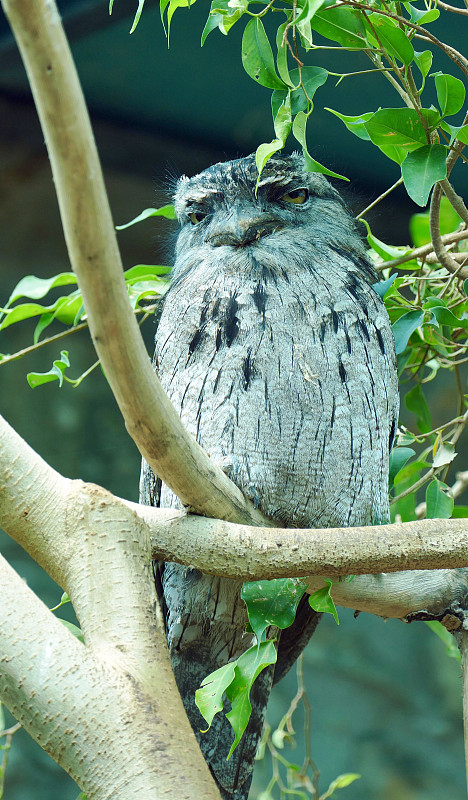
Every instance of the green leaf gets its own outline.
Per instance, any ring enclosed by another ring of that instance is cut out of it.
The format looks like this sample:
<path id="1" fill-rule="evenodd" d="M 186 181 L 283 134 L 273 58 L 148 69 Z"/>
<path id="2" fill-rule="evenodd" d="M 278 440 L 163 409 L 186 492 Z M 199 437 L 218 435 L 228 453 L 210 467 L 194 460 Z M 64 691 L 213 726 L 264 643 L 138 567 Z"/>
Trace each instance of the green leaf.
<path id="1" fill-rule="evenodd" d="M 276 63 L 279 76 L 284 83 L 294 89 L 295 84 L 291 78 L 288 65 L 288 47 L 286 42 L 283 42 L 284 33 L 288 25 L 288 21 L 287 21 L 278 27 L 276 38 L 277 54 L 277 59 Z"/>
<path id="2" fill-rule="evenodd" d="M 56 304 L 49 306 L 44 306 L 34 303 L 26 303 L 14 307 L 13 309 L 9 310 L 7 316 L 2 321 L 0 325 L 0 331 L 16 323 L 37 316 L 39 316 L 49 311 L 55 310 Z"/>
<path id="3" fill-rule="evenodd" d="M 223 35 L 227 35 L 233 26 L 243 15 L 248 9 L 249 0 L 213 0 L 208 18 L 203 31 L 201 41 L 201 46 L 203 46 L 209 33 L 217 27 Z"/>
<path id="4" fill-rule="evenodd" d="M 324 579 L 326 586 L 310 594 L 309 601 L 310 606 L 318 613 L 331 613 L 338 626 L 339 624 L 339 619 L 335 605 L 330 593 L 333 583 L 334 582 L 328 579 Z"/>
<path id="5" fill-rule="evenodd" d="M 54 312 L 42 314 L 36 326 L 34 331 L 33 338 L 34 344 L 37 344 L 43 331 L 52 323 L 55 317 Z"/>
<path id="6" fill-rule="evenodd" d="M 384 261 L 391 260 L 398 258 L 411 252 L 409 248 L 396 247 L 385 243 L 380 240 L 372 234 L 372 232 L 368 223 L 364 218 L 361 221 L 365 226 L 367 230 L 367 240 L 371 249 L 379 255 Z M 415 261 L 415 268 L 417 267 L 417 263 Z"/>
<path id="7" fill-rule="evenodd" d="M 312 66 L 304 66 L 302 69 L 302 82 L 310 99 L 312 99 L 318 88 L 325 84 L 328 77 L 328 71 L 320 67 Z M 297 86 L 299 80 L 299 70 L 295 69 L 291 71 L 291 76 Z"/>
<path id="8" fill-rule="evenodd" d="M 256 164 L 258 173 L 257 186 L 262 172 L 265 165 L 271 156 L 276 152 L 281 150 L 285 144 L 280 140 L 276 139 L 268 143 L 266 143 L 259 145 L 256 151 Z"/>
<path id="9" fill-rule="evenodd" d="M 439 324 L 447 326 L 451 328 L 463 328 L 468 331 L 468 319 L 460 319 L 455 316 L 451 310 L 442 305 L 428 305 L 433 315 Z"/>
<path id="10" fill-rule="evenodd" d="M 434 478 L 426 489 L 426 517 L 430 519 L 450 519 L 454 504 L 453 498 L 447 492 L 449 486 Z"/>
<path id="11" fill-rule="evenodd" d="M 426 145 L 408 154 L 401 166 L 403 179 L 408 194 L 414 202 L 421 206 L 426 206 L 431 189 L 436 182 L 445 178 L 447 173 L 446 160 L 447 148 L 442 145 L 437 144 Z"/>
<path id="12" fill-rule="evenodd" d="M 270 44 L 262 22 L 260 18 L 252 18 L 247 24 L 243 34 L 242 45 L 242 62 L 245 70 L 250 77 L 258 83 L 266 87 L 274 89 L 285 89 L 286 85 L 276 74 L 274 60 Z"/>
<path id="13" fill-rule="evenodd" d="M 302 67 L 302 81 L 308 96 L 311 101 L 317 89 L 325 83 L 328 77 L 328 71 L 320 67 Z M 294 117 L 299 111 L 305 111 L 308 107 L 308 101 L 301 85 L 299 88 L 295 89 L 290 92 L 291 104 L 291 113 Z M 274 118 L 280 106 L 286 99 L 288 92 L 277 90 L 272 93 L 272 107 Z M 296 86 L 299 82 L 299 70 L 295 69 L 290 71 L 290 77 Z"/>
<path id="14" fill-rule="evenodd" d="M 62 605 L 67 604 L 71 602 L 69 597 L 67 593 L 63 593 L 61 596 L 60 602 L 54 607 L 50 609 L 50 611 L 54 611 L 61 607 Z"/>
<path id="15" fill-rule="evenodd" d="M 458 139 L 465 144 L 468 144 L 468 125 L 464 125 L 457 129 L 456 138 Z"/>
<path id="16" fill-rule="evenodd" d="M 148 208 L 143 211 L 136 217 L 126 224 L 115 226 L 117 230 L 123 230 L 150 217 L 157 216 L 161 216 L 165 218 L 173 220 L 177 219 L 173 204 L 168 204 L 158 209 Z"/>
<path id="17" fill-rule="evenodd" d="M 408 150 L 414 149 L 426 143 L 426 134 L 416 111 L 408 108 L 385 108 L 377 111 L 365 124 L 366 129 L 372 142 L 377 145 L 396 145 L 404 147 Z"/>
<path id="18" fill-rule="evenodd" d="M 6 308 L 22 297 L 26 297 L 37 300 L 42 298 L 52 289 L 60 286 L 69 285 L 77 285 L 76 276 L 71 272 L 64 272 L 47 279 L 39 278 L 33 275 L 26 276 L 22 278 L 13 290 L 7 303 Z"/>
<path id="19" fill-rule="evenodd" d="M 160 278 L 160 276 L 164 276 L 169 274 L 172 268 L 168 266 L 152 265 L 135 265 L 134 267 L 130 268 L 124 272 L 124 277 L 127 284 L 132 284 L 137 281 L 145 280 L 149 280 L 153 278 Z"/>
<path id="20" fill-rule="evenodd" d="M 325 109 L 336 116 L 345 124 L 349 131 L 356 135 L 359 139 L 370 141 L 370 137 L 364 124 L 373 116 L 373 112 L 366 112 L 357 116 L 350 116 L 344 115 L 330 108 L 325 107 Z"/>
<path id="21" fill-rule="evenodd" d="M 201 38 L 201 47 L 203 47 L 208 36 L 211 32 L 217 28 L 222 29 L 223 19 L 223 15 L 219 13 L 214 13 L 213 10 L 217 4 L 214 0 L 211 5 L 211 10 L 204 27 Z"/>
<path id="22" fill-rule="evenodd" d="M 409 3 L 405 3 L 405 6 L 410 13 L 411 17 L 410 18 L 413 23 L 421 25 L 423 24 L 428 24 L 433 21 L 439 18 L 440 14 L 439 10 L 434 8 L 429 10 L 427 8 L 419 9 Z"/>
<path id="23" fill-rule="evenodd" d="M 74 324 L 78 314 L 83 307 L 81 294 L 75 292 L 67 297 L 58 298 L 56 309 L 54 313 L 54 317 L 64 324 L 68 325 L 72 325 Z"/>
<path id="24" fill-rule="evenodd" d="M 51 369 L 45 373 L 36 373 L 32 372 L 27 374 L 27 379 L 30 386 L 32 388 L 57 380 L 59 381 L 59 386 L 63 386 L 63 380 L 65 371 L 70 365 L 68 355 L 68 351 L 61 351 L 60 358 L 54 361 Z"/>
<path id="25" fill-rule="evenodd" d="M 455 506 L 452 513 L 452 518 L 467 518 L 468 516 L 468 506 L 464 505 L 459 505 L 461 506 Z"/>
<path id="26" fill-rule="evenodd" d="M 58 618 L 61 623 L 82 643 L 84 644 L 84 638 L 81 629 L 77 626 L 64 619 Z"/>
<path id="27" fill-rule="evenodd" d="M 303 112 L 299 112 L 294 119 L 292 130 L 293 135 L 302 147 L 307 172 L 315 172 L 348 181 L 349 179 L 339 174 L 332 172 L 311 157 L 307 149 L 306 136 L 306 128 L 308 116 Z"/>
<path id="28" fill-rule="evenodd" d="M 378 145 L 380 150 L 386 157 L 395 162 L 400 166 L 406 157 L 408 150 L 407 148 L 395 145 Z"/>
<path id="29" fill-rule="evenodd" d="M 226 694 L 231 704 L 231 710 L 226 716 L 234 730 L 235 738 L 227 757 L 229 759 L 237 746 L 247 726 L 251 714 L 252 708 L 250 701 L 250 692 L 253 684 L 259 673 L 268 666 L 276 663 L 277 653 L 273 640 L 268 640 L 257 645 L 253 646 L 237 659 L 235 669 L 235 678 L 226 690 Z"/>
<path id="30" fill-rule="evenodd" d="M 446 652 L 448 657 L 454 658 L 459 661 L 461 660 L 460 652 L 453 635 L 438 621 L 425 621 L 425 623 L 431 630 L 434 633 L 442 640 L 446 648 Z"/>
<path id="31" fill-rule="evenodd" d="M 398 276 L 398 273 L 393 273 L 388 279 L 384 281 L 380 281 L 374 284 L 373 283 L 373 288 L 379 296 L 383 299 L 393 284 L 395 280 Z"/>
<path id="32" fill-rule="evenodd" d="M 276 138 L 284 144 L 291 130 L 292 125 L 291 106 L 289 94 L 286 99 L 279 108 L 274 121 L 274 129 Z"/>
<path id="33" fill-rule="evenodd" d="M 415 452 L 412 448 L 406 447 L 395 447 L 390 451 L 389 462 L 389 490 L 392 490 L 394 482 L 397 475 L 410 459 L 415 456 Z"/>
<path id="34" fill-rule="evenodd" d="M 298 8 L 301 8 L 300 13 L 296 16 L 295 23 L 297 25 L 301 23 L 309 23 L 318 10 L 325 5 L 325 0 L 298 0 Z"/>
<path id="35" fill-rule="evenodd" d="M 386 16 L 376 13 L 372 13 L 368 15 L 369 24 L 375 31 L 378 41 L 377 40 L 372 29 L 368 32 L 367 37 L 375 46 L 379 46 L 379 41 L 382 46 L 389 55 L 394 57 L 407 66 L 414 60 L 414 48 L 402 29 L 398 25 Z"/>
<path id="36" fill-rule="evenodd" d="M 425 79 L 432 65 L 433 55 L 431 51 L 425 50 L 426 51 L 419 52 L 415 51 L 414 55 L 414 59 L 423 78 L 422 87 L 421 92 L 424 87 L 425 83 Z"/>
<path id="37" fill-rule="evenodd" d="M 266 580 L 244 583 L 241 592 L 241 597 L 246 603 L 249 621 L 253 631 L 257 637 L 260 642 L 265 631 L 271 624 L 283 630 L 293 623 L 298 605 L 306 589 L 305 583 L 299 579 L 282 579 Z"/>
<path id="38" fill-rule="evenodd" d="M 139 0 L 137 10 L 135 14 L 132 26 L 130 30 L 130 34 L 132 34 L 136 28 L 140 19 L 144 5 L 145 0 Z"/>
<path id="39" fill-rule="evenodd" d="M 129 298 L 131 306 L 134 310 L 138 307 L 140 307 L 140 302 L 145 299 L 149 299 L 153 301 L 162 297 L 167 291 L 169 287 L 169 282 L 157 281 L 151 280 L 153 281 L 146 281 L 138 282 L 129 287 Z"/>
<path id="40" fill-rule="evenodd" d="M 359 49 L 367 47 L 366 37 L 366 33 L 361 14 L 357 11 L 351 8 L 332 8 L 328 10 L 328 6 L 335 5 L 334 0 L 326 0 L 323 7 L 320 11 L 316 12 L 311 22 L 311 27 L 321 35 L 328 39 L 335 41 L 345 47 Z"/>
<path id="41" fill-rule="evenodd" d="M 434 74 L 438 102 L 443 116 L 449 116 L 457 113 L 463 106 L 465 98 L 465 87 L 461 80 L 449 74 L 439 72 Z"/>
<path id="42" fill-rule="evenodd" d="M 454 460 L 457 454 L 454 449 L 454 445 L 448 442 L 440 443 L 436 452 L 433 459 L 433 466 L 437 468 L 442 466 L 446 466 Z"/>
<path id="43" fill-rule="evenodd" d="M 195 696 L 195 702 L 200 712 L 207 723 L 209 728 L 216 713 L 223 709 L 223 695 L 228 687 L 233 681 L 235 674 L 235 663 L 230 662 L 209 675 L 202 681 L 201 688 L 196 691 Z"/>
<path id="44" fill-rule="evenodd" d="M 264 166 L 272 155 L 283 148 L 292 126 L 290 92 L 285 92 L 285 98 L 275 113 L 274 124 L 275 133 L 277 138 L 269 143 L 263 144 L 258 147 L 256 153 L 256 163 L 258 174 L 256 185 L 257 190 Z"/>
<path id="45" fill-rule="evenodd" d="M 191 7 L 195 2 L 195 0 L 160 0 L 160 12 L 162 24 L 167 36 L 168 46 L 169 48 L 170 32 L 172 18 L 177 8 L 184 7 Z M 167 17 L 167 32 L 164 22 L 164 12 L 168 6 Z M 139 0 L 140 4 L 143 0 Z"/>
<path id="46" fill-rule="evenodd" d="M 405 396 L 405 400 L 404 400 L 406 408 L 417 416 L 417 426 L 420 433 L 426 433 L 433 429 L 430 411 L 422 388 L 420 384 L 416 384 Z"/>
<path id="47" fill-rule="evenodd" d="M 331 782 L 325 794 L 321 795 L 320 800 L 328 800 L 334 793 L 337 789 L 344 788 L 348 786 L 356 780 L 361 778 L 361 774 L 351 773 L 347 773 L 345 774 L 339 775 L 336 779 Z"/>
<path id="48" fill-rule="evenodd" d="M 397 355 L 403 352 L 407 345 L 409 338 L 416 329 L 421 326 L 424 320 L 425 312 L 414 310 L 406 313 L 399 318 L 392 326 L 396 350 Z"/>

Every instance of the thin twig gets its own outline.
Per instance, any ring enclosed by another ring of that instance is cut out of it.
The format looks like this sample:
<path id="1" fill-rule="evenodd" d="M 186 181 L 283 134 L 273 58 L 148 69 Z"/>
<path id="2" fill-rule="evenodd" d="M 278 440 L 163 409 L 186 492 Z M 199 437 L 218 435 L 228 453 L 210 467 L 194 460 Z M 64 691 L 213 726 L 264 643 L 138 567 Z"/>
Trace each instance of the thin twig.
<path id="1" fill-rule="evenodd" d="M 455 7 L 446 3 L 441 0 L 437 0 L 437 5 L 444 10 L 450 12 L 466 16 L 468 16 L 468 9 L 463 9 Z"/>
<path id="2" fill-rule="evenodd" d="M 70 328 L 53 336 L 47 338 L 25 348 L 11 355 L 5 356 L 0 359 L 0 366 L 12 361 L 18 360 L 26 355 L 39 349 L 50 343 L 58 341 L 70 335 L 88 327 L 88 323 L 85 322 Z"/>
<path id="3" fill-rule="evenodd" d="M 356 220 L 359 221 L 372 209 L 386 197 L 396 188 L 403 183 L 403 178 L 398 179 L 391 187 L 384 192 L 375 200 L 370 204 L 361 212 L 356 216 Z"/>
<path id="4" fill-rule="evenodd" d="M 462 71 L 468 78 L 468 60 L 454 48 L 442 42 L 425 28 L 409 21 L 405 17 L 379 9 L 378 13 L 388 17 L 416 31 L 416 34 L 432 42 L 442 49 L 446 54 Z M 352 0 L 343 0 L 343 1 L 327 7 L 327 10 L 344 6 L 349 6 L 357 8 L 360 10 L 368 10 L 372 12 L 377 10 L 370 5 Z"/>

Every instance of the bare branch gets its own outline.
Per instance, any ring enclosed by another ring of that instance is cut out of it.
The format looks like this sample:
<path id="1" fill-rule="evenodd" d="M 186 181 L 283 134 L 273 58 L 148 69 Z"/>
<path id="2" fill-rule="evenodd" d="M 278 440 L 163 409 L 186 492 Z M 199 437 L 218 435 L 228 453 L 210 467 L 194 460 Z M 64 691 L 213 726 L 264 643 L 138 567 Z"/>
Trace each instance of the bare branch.
<path id="1" fill-rule="evenodd" d="M 434 248 L 431 242 L 428 244 L 415 249 L 402 256 L 376 265 L 377 271 L 382 271 L 383 269 L 396 267 L 413 259 L 424 259 L 430 254 L 434 252 Z M 463 230 L 441 236 L 441 240 L 444 245 L 453 243 L 468 239 L 468 230 Z"/>
<path id="2" fill-rule="evenodd" d="M 79 81 L 56 7 L 50 0 L 3 0 L 3 6 L 17 40 L 29 78 L 49 152 L 70 259 L 82 293 L 92 337 L 104 370 L 125 420 L 127 428 L 142 454 L 155 471 L 179 497 L 184 505 L 208 516 L 262 524 L 268 523 L 186 431 L 163 390 L 152 368 L 128 300 L 122 266 L 94 139 Z"/>
<path id="3" fill-rule="evenodd" d="M 205 573 L 246 580 L 315 575 L 327 575 L 334 577 L 345 575 L 425 569 L 446 569 L 468 566 L 468 523 L 466 519 L 416 521 L 405 523 L 352 528 L 292 529 L 263 528 L 207 519 L 171 509 L 157 509 L 125 501 L 149 525 L 153 558 L 191 565 Z"/>
<path id="4" fill-rule="evenodd" d="M 441 8 L 446 11 L 465 16 L 468 16 L 468 11 L 465 7 L 464 9 L 453 6 L 446 3 L 441 0 L 437 0 L 437 6 Z"/>
<path id="5" fill-rule="evenodd" d="M 154 684 L 151 692 L 135 678 L 131 661 L 123 656 L 118 647 L 86 648 L 54 617 L 0 555 L 0 697 L 29 733 L 77 782 L 90 800 L 127 800 L 130 796 L 145 800 L 162 800 L 171 794 L 192 799 L 221 800 L 203 759 L 183 709 L 169 666 L 169 685 L 161 679 Z M 122 769 L 122 753 L 125 753 L 125 769 Z M 166 692 L 172 697 L 171 703 L 166 702 Z M 153 656 L 158 657 L 156 642 Z M 149 619 L 146 627 L 151 630 Z"/>

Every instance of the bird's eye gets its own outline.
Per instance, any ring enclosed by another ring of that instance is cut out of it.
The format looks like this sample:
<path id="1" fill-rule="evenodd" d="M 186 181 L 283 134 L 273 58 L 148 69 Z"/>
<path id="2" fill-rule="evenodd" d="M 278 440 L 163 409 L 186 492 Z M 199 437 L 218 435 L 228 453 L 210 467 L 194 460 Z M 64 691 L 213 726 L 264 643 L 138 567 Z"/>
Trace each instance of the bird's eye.
<path id="1" fill-rule="evenodd" d="M 206 214 L 202 212 L 192 212 L 188 215 L 192 224 L 195 225 L 202 221 L 206 216 Z"/>
<path id="2" fill-rule="evenodd" d="M 281 197 L 280 200 L 284 202 L 300 205 L 305 203 L 309 196 L 309 191 L 305 188 L 301 188 L 292 190 Z"/>

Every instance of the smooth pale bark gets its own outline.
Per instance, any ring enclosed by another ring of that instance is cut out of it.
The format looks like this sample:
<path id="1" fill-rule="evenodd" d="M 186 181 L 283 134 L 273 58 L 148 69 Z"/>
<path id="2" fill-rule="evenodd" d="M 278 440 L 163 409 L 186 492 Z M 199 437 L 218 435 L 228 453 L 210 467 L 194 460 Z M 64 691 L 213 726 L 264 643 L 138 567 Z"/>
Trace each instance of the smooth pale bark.
<path id="1" fill-rule="evenodd" d="M 83 646 L 55 619 L 2 558 L 0 597 L 0 695 L 3 702 L 47 752 L 63 766 L 92 800 L 103 797 L 123 799 L 136 795 L 153 800 L 169 792 L 191 800 L 201 797 L 219 800 L 218 793 L 189 724 L 173 676 L 151 570 L 151 548 L 147 525 L 126 505 L 99 486 L 65 479 L 53 470 L 2 420 L 0 426 L 0 525 L 24 547 L 70 595 L 87 645 Z M 131 762 L 131 767 L 122 762 L 122 752 Z"/>
<path id="2" fill-rule="evenodd" d="M 83 646 L 53 615 L 0 555 L 0 654 L 0 698 L 31 735 L 76 781 L 90 800 L 127 800 L 130 796 L 143 800 L 158 800 L 171 795 L 189 800 L 197 800 L 201 797 L 219 800 L 219 796 L 201 754 L 178 697 L 169 664 L 164 675 L 153 665 L 161 660 L 155 645 L 146 654 L 154 663 L 141 665 L 141 670 L 148 668 L 146 683 L 140 681 L 132 662 L 118 644 L 105 637 L 91 646 Z M 181 709 L 180 714 L 167 703 L 169 695 Z M 151 686 L 151 679 L 160 681 Z"/>
<path id="3" fill-rule="evenodd" d="M 421 570 L 356 576 L 350 581 L 345 580 L 334 582 L 331 591 L 335 604 L 361 612 L 367 612 L 386 618 L 395 618 L 410 622 L 420 619 L 438 619 L 451 631 L 461 626 L 463 616 L 460 606 L 468 590 L 468 569 L 457 569 L 455 570 Z M 310 576 L 307 592 L 311 593 L 324 586 L 323 577 Z"/>
<path id="4" fill-rule="evenodd" d="M 188 507 L 207 516 L 265 525 L 269 523 L 215 464 L 186 431 L 153 370 L 128 299 L 123 270 L 95 143 L 81 87 L 55 4 L 50 0 L 2 0 L 2 4 L 18 44 L 29 79 L 49 154 L 70 260 L 81 290 L 95 347 L 130 434 L 144 457 L 154 470 Z"/>
<path id="5" fill-rule="evenodd" d="M 468 566 L 468 519 L 452 519 L 418 520 L 413 522 L 352 528 L 298 529 L 262 528 L 208 519 L 171 509 L 159 509 L 128 503 L 149 526 L 153 550 L 153 558 L 191 565 L 206 573 L 248 580 L 317 574 L 338 577 L 349 574 L 361 574 L 421 569 L 447 569 Z"/>

